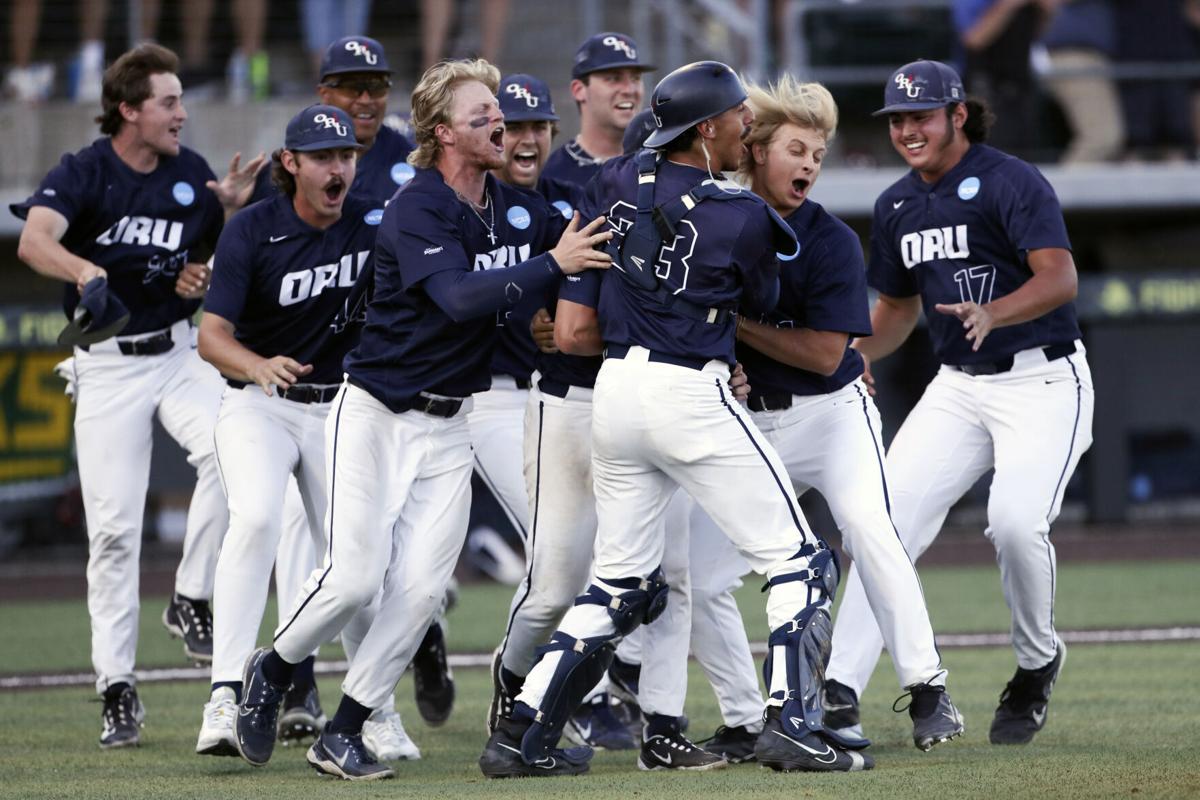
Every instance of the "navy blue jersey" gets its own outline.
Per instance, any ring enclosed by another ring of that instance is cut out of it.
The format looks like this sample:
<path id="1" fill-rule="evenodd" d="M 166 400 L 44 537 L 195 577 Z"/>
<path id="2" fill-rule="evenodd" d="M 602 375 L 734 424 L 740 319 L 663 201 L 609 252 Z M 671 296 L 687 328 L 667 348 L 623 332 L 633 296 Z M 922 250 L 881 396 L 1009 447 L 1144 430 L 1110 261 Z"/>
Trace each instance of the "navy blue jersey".
<path id="1" fill-rule="evenodd" d="M 779 268 L 775 250 L 777 233 L 766 203 L 745 189 L 732 198 L 701 201 L 679 224 L 676 239 L 663 245 L 654 268 L 661 282 L 674 293 L 702 307 L 733 310 L 745 298 L 763 298 L 772 308 L 779 291 Z M 679 357 L 735 363 L 733 318 L 710 324 L 684 317 L 619 275 L 614 267 L 602 275 L 597 306 L 604 343 L 634 345 Z M 637 206 L 638 168 L 635 158 L 626 155 L 607 163 L 588 190 L 584 217 L 590 219 L 603 213 L 617 238 L 632 227 Z M 704 170 L 663 160 L 657 168 L 655 205 L 684 194 L 709 176 Z M 597 277 L 588 270 L 582 279 L 563 283 L 562 297 L 585 304 Z M 754 308 L 747 311 L 761 313 L 770 308 Z"/>
<path id="2" fill-rule="evenodd" d="M 545 353 L 538 350 L 535 355 L 535 366 L 541 376 L 562 384 L 592 388 L 602 360 L 599 356 L 576 356 L 563 353 Z M 583 206 L 583 189 L 578 185 L 543 176 L 538 183 L 538 191 L 557 209 L 563 214 L 565 222 L 569 222 L 575 211 Z M 555 283 L 548 289 L 544 305 L 553 318 L 556 309 L 559 285 Z M 591 220 L 581 218 L 581 226 Z"/>
<path id="3" fill-rule="evenodd" d="M 779 305 L 761 321 L 782 328 L 806 328 L 814 330 L 844 332 L 852 337 L 871 335 L 864 259 L 858 237 L 846 224 L 809 199 L 784 219 L 805 245 L 796 259 L 782 263 L 780 272 L 781 290 Z M 848 346 L 835 373 L 827 376 L 783 364 L 739 342 L 736 351 L 749 379 L 753 394 L 819 395 L 839 390 L 862 374 L 863 362 L 860 354 Z"/>
<path id="4" fill-rule="evenodd" d="M 407 163 L 407 157 L 414 147 L 405 136 L 385 125 L 380 128 L 372 147 L 360 156 L 357 163 L 355 179 L 351 187 L 351 192 L 370 199 L 381 206 L 386 204 L 400 187 L 408 182 L 414 174 L 414 168 Z M 259 173 L 250 203 L 269 198 L 279 192 L 270 179 L 270 165 Z"/>
<path id="5" fill-rule="evenodd" d="M 341 382 L 343 357 L 357 341 L 361 325 L 346 310 L 347 297 L 359 279 L 371 280 L 368 268 L 383 210 L 380 204 L 351 195 L 345 199 L 341 218 L 324 231 L 310 226 L 297 216 L 290 198 L 280 192 L 274 197 L 248 207 L 231 219 L 218 241 L 211 284 L 203 308 L 235 324 L 235 336 L 244 347 L 266 358 L 285 355 L 314 368 L 302 382 L 330 385 Z"/>
<path id="6" fill-rule="evenodd" d="M 589 154 L 573 139 L 551 153 L 542 171 L 541 179 L 560 181 L 583 188 L 598 172 L 605 161 Z"/>
<path id="7" fill-rule="evenodd" d="M 868 279 L 871 286 L 886 295 L 899 298 L 920 294 L 935 352 L 942 363 L 958 365 L 994 362 L 1024 349 L 1069 342 L 1081 337 L 1073 303 L 1067 303 L 1037 319 L 991 331 L 978 352 L 973 352 L 958 318 L 936 312 L 935 303 L 974 302 L 984 304 L 1014 292 L 1033 276 L 1026 262 L 1028 251 L 1043 248 L 1071 248 L 1059 203 L 1051 186 L 1033 166 L 988 146 L 973 144 L 960 162 L 935 184 L 926 184 L 913 170 L 882 193 L 875 204 Z"/>
<path id="8" fill-rule="evenodd" d="M 163 329 L 193 314 L 201 301 L 181 299 L 174 291 L 176 279 L 187 262 L 205 262 L 211 256 L 223 223 L 223 211 L 215 195 L 205 185 L 216 177 L 200 154 L 182 147 L 178 156 L 160 156 L 157 168 L 146 175 L 133 170 L 116 155 L 107 136 L 74 154 L 64 155 L 60 163 L 46 175 L 36 192 L 23 203 L 10 206 L 13 213 L 24 220 L 32 206 L 45 206 L 63 215 L 70 225 L 61 242 L 68 251 L 107 270 L 109 287 L 130 311 L 130 321 L 121 334 L 128 335 Z M 69 319 L 80 298 L 75 283 L 64 285 L 63 306 Z"/>
<path id="9" fill-rule="evenodd" d="M 423 280 L 439 272 L 499 269 L 515 265 L 550 249 L 557 241 L 562 225 L 562 216 L 537 195 L 504 185 L 487 175 L 486 186 L 494 216 L 485 210 L 483 219 L 449 187 L 436 169 L 418 169 L 413 180 L 404 186 L 387 207 L 377 240 L 374 291 L 360 343 L 344 360 L 349 377 L 394 411 L 402 411 L 420 391 L 461 398 L 489 388 L 497 322 L 495 314 L 456 323 L 423 289 Z M 509 303 L 517 302 L 526 289 L 514 287 Z M 540 294 L 545 284 L 527 288 Z"/>
<path id="10" fill-rule="evenodd" d="M 492 361 L 492 374 L 507 375 L 522 380 L 528 380 L 535 368 L 538 350 L 530 334 L 528 318 L 512 319 L 511 309 L 500 312 L 497 317 L 498 337 Z M 567 219 L 561 217 L 561 209 L 552 207 L 551 211 L 558 211 L 559 218 L 551 218 L 545 235 L 548 249 L 553 247 L 567 225 Z M 522 187 L 507 187 L 536 197 L 538 195 Z"/>

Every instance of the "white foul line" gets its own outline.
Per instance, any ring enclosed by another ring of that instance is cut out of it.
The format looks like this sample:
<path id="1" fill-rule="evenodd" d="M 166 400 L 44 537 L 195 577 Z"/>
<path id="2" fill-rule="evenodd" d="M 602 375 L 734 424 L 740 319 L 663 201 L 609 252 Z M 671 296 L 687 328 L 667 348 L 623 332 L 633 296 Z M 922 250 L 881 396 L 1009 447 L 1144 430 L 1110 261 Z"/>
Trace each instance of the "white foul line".
<path id="1" fill-rule="evenodd" d="M 1060 637 L 1070 644 L 1102 644 L 1193 641 L 1200 640 L 1200 626 L 1181 626 L 1164 628 L 1059 631 Z M 0 689 L 21 689 L 90 686 L 96 681 L 92 672 L 0 676 Z M 205 681 L 211 679 L 209 667 L 181 667 L 140 670 L 134 672 L 138 683 L 180 681 Z M 1007 646 L 1010 642 L 1009 633 L 980 633 L 976 634 L 943 634 L 936 637 L 937 646 L 944 648 L 962 648 Z M 489 667 L 492 653 L 474 653 L 470 654 L 450 654 L 448 660 L 451 667 L 462 668 Z M 348 665 L 347 661 L 317 661 L 314 671 L 320 674 L 336 674 L 346 672 Z M 752 653 L 759 655 L 764 654 L 768 648 L 765 642 L 751 643 Z"/>

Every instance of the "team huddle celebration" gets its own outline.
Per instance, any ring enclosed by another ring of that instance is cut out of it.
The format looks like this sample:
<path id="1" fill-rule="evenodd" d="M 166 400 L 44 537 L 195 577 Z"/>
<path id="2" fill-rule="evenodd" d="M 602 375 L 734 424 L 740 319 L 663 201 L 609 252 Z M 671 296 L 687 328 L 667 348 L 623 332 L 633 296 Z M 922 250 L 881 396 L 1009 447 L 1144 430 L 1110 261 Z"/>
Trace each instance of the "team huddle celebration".
<path id="1" fill-rule="evenodd" d="M 222 178 L 180 138 L 188 117 L 175 53 L 144 43 L 118 57 L 103 74 L 100 138 L 56 165 L 13 213 L 25 220 L 18 257 L 41 276 L 62 282 L 71 357 L 57 368 L 75 402 L 74 434 L 89 544 L 87 601 L 103 749 L 138 746 L 154 713 L 138 699 L 139 562 L 154 418 L 185 450 L 196 477 L 173 595 L 161 618 L 191 660 L 211 666 L 211 686 L 195 691 L 196 754 L 266 765 L 281 744 L 298 744 L 315 771 L 352 781 L 400 777 L 421 748 L 406 732 L 393 695 L 410 668 L 421 718 L 439 726 L 456 710 L 445 618 L 469 524 L 472 474 L 481 478 L 524 539 L 525 572 L 493 644 L 490 706 L 478 715 L 478 768 L 488 779 L 586 774 L 596 749 L 630 750 L 640 770 L 717 770 L 752 761 L 776 771 L 855 772 L 876 767 L 859 702 L 886 646 L 915 748 L 952 750 L 967 726 L 997 746 L 1030 744 L 1042 728 L 1067 651 L 1054 626 L 1055 553 L 1048 536 L 1068 481 L 1091 442 L 1093 388 L 1075 311 L 1077 273 L 1058 197 L 1037 168 L 986 143 L 993 115 L 948 64 L 921 59 L 897 67 L 879 88 L 877 127 L 909 170 L 875 199 L 868 258 L 852 228 L 809 198 L 838 125 L 838 103 L 826 87 L 787 74 L 760 85 L 717 60 L 663 66 L 622 32 L 599 32 L 580 43 L 569 74 L 580 134 L 556 144 L 560 116 L 543 75 L 507 74 L 484 59 L 439 61 L 418 78 L 407 132 L 384 125 L 393 70 L 381 44 L 363 35 L 338 39 L 322 55 L 314 104 L 296 110 L 272 153 L 233 158 Z M 934 542 L 952 505 L 991 469 L 986 525 L 1011 618 L 1012 674 L 990 719 L 965 719 L 954 703 L 914 561 Z M 885 451 L 871 367 L 905 343 L 923 316 L 939 369 Z M 684 712 L 689 658 L 704 670 L 724 722 L 715 731 L 690 729 Z M 734 593 L 745 582 L 764 584 L 766 654 L 757 664 Z M 348 664 L 336 705 L 322 705 L 313 668 L 320 649 L 340 639 Z M 824 498 L 840 531 L 841 556 L 808 524 L 797 498 L 812 487 Z M 279 614 L 269 646 L 257 647 L 273 579 Z"/>

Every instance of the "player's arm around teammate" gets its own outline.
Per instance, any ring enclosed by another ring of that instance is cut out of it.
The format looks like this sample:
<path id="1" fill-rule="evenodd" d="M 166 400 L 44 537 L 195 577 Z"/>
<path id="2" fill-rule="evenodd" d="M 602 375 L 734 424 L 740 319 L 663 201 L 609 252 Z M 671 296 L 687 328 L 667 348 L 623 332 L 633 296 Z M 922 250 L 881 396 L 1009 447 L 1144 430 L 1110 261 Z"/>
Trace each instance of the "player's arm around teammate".
<path id="1" fill-rule="evenodd" d="M 235 727 L 240 752 L 250 763 L 266 763 L 275 747 L 275 716 L 298 663 L 383 589 L 380 607 L 348 672 L 339 709 L 307 755 L 317 769 L 352 781 L 385 778 L 394 774 L 365 751 L 360 731 L 367 718 L 393 691 L 443 597 L 466 533 L 472 456 L 466 419 L 471 394 L 488 388 L 496 313 L 566 273 L 606 265 L 608 257 L 592 248 L 607 239 L 597 220 L 580 229 L 576 218 L 551 249 L 534 256 L 554 212 L 525 193 L 506 189 L 487 173 L 500 164 L 504 123 L 495 96 L 500 73 L 486 61 L 442 62 L 425 73 L 413 94 L 413 117 L 419 146 L 410 159 L 418 171 L 385 210 L 375 251 L 375 290 L 360 343 L 344 360 L 347 379 L 336 398 L 325 429 L 329 501 L 325 527 L 330 538 L 324 566 L 305 584 L 305 597 L 276 633 L 273 649 L 259 649 L 246 664 L 244 693 Z M 511 251 L 533 256 L 509 267 Z M 509 217 L 519 200 L 530 205 Z"/>
<path id="2" fill-rule="evenodd" d="M 200 355 L 218 368 L 228 381 L 215 431 L 217 455 L 229 501 L 230 526 L 217 564 L 212 689 L 196 748 L 198 754 L 239 755 L 232 722 L 242 693 L 242 669 L 256 642 L 281 532 L 280 509 L 290 477 L 296 476 L 315 552 L 326 549 L 322 525 L 326 506 L 324 422 L 340 382 L 343 356 L 357 340 L 358 324 L 342 317 L 358 280 L 370 277 L 367 265 L 383 210 L 360 198 L 346 200 L 354 179 L 358 147 L 349 115 L 331 106 L 313 105 L 299 112 L 288 125 L 284 146 L 272 156 L 272 168 L 281 192 L 236 216 L 223 232 L 215 258 L 215 278 L 200 326 Z M 302 699 L 303 719 L 285 720 L 286 734 L 316 735 L 323 721 L 309 657 L 288 688 Z"/>
<path id="3" fill-rule="evenodd" d="M 988 468 L 996 469 L 989 493 L 987 535 L 996 548 L 1005 597 L 1010 608 L 1018 671 L 1002 696 L 989 733 L 992 743 L 1026 743 L 1044 726 L 1048 698 L 1066 651 L 1053 626 L 1055 558 L 1048 532 L 1060 509 L 1066 483 L 1091 441 L 1093 390 L 1073 303 L 1077 278 L 1060 206 L 1052 188 L 1036 168 L 986 145 L 990 111 L 967 96 L 955 70 L 940 62 L 917 61 L 896 70 L 884 93 L 890 141 L 912 170 L 878 197 L 874 212 L 869 281 L 881 294 L 873 314 L 874 334 L 855 343 L 870 358 L 884 357 L 905 341 L 922 308 L 941 368 L 897 433 L 887 455 L 894 522 L 910 556 L 917 558 L 934 540 L 952 506 Z M 836 631 L 829 677 L 857 689 L 864 687 L 879 655 L 880 641 L 856 575 L 851 574 Z"/>

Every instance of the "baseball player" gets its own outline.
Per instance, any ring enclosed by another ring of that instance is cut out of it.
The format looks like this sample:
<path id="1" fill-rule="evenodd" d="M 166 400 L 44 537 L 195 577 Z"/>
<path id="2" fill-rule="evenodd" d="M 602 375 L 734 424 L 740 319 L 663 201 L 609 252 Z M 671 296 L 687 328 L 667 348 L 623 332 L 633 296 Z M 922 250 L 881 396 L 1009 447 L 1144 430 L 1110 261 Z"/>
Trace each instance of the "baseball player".
<path id="1" fill-rule="evenodd" d="M 272 171 L 281 193 L 234 216 L 219 240 L 214 261 L 214 274 L 199 332 L 200 355 L 220 370 L 227 382 L 215 431 L 216 453 L 229 502 L 230 524 L 218 561 L 214 597 L 216 617 L 211 697 L 205 708 L 196 753 L 238 756 L 232 725 L 242 688 L 241 670 L 256 641 L 281 531 L 279 509 L 290 475 L 298 481 L 316 551 L 325 550 L 321 535 L 325 506 L 323 423 L 340 382 L 342 360 L 359 333 L 349 299 L 358 281 L 366 275 L 383 206 L 346 194 L 354 179 L 357 148 L 350 115 L 332 106 L 314 105 L 299 112 L 288 125 L 284 147 L 272 156 Z M 293 677 L 292 692 L 308 696 L 317 713 L 302 721 L 315 735 L 322 723 L 310 659 L 305 659 L 306 671 Z"/>
<path id="2" fill-rule="evenodd" d="M 790 255 L 798 248 L 793 232 L 758 197 L 722 182 L 713 171 L 738 167 L 743 132 L 753 118 L 737 74 L 720 62 L 696 62 L 672 72 L 655 87 L 651 102 L 657 125 L 641 153 L 603 168 L 584 208 L 604 209 L 615 237 L 611 246 L 615 266 L 598 286 L 588 279 L 561 290 L 559 315 L 565 300 L 596 307 L 605 357 L 594 388 L 592 424 L 593 473 L 598 519 L 593 582 L 569 611 L 525 681 L 511 718 L 500 719 L 479 761 L 488 777 L 575 774 L 588 770 L 590 748 L 553 749 L 569 711 L 607 668 L 614 640 L 662 614 L 668 590 L 660 567 L 664 554 L 663 510 L 678 486 L 685 490 L 717 520 L 755 567 L 769 577 L 767 613 L 771 630 L 768 680 L 771 696 L 756 750 L 759 761 L 776 769 L 847 771 L 873 767 L 870 757 L 842 747 L 820 721 L 824 658 L 830 627 L 828 609 L 838 578 L 833 554 L 807 527 L 778 456 L 730 394 L 728 382 L 734 358 L 734 306 L 765 313 L 775 306 L 779 292 L 777 251 Z M 662 720 L 663 731 L 647 722 L 647 738 L 658 736 L 660 763 L 692 758 L 696 752 L 677 747 L 678 722 Z"/>
<path id="3" fill-rule="evenodd" d="M 212 574 L 228 514 L 213 453 L 212 436 L 222 385 L 218 374 L 195 353 L 190 320 L 207 285 L 207 261 L 223 224 L 222 202 L 205 186 L 219 186 L 205 159 L 179 144 L 186 117 L 175 53 L 150 43 L 123 54 L 105 71 L 100 129 L 104 135 L 78 153 L 65 155 L 29 199 L 11 209 L 25 220 L 17 255 L 41 275 L 64 281 L 64 309 L 70 319 L 86 283 L 106 277 L 109 290 L 130 312 L 129 322 L 117 338 L 74 348 L 75 442 L 89 539 L 88 598 L 96 688 L 104 700 L 100 744 L 104 749 L 138 744 L 144 712 L 135 687 L 134 666 L 138 628 L 138 569 L 154 416 L 185 450 L 197 474 L 174 596 L 163 617 L 168 626 L 183 636 L 188 657 L 210 660 Z M 219 188 L 237 194 L 230 183 Z"/>
<path id="4" fill-rule="evenodd" d="M 442 62 L 425 72 L 413 93 L 412 109 L 418 147 L 410 157 L 417 173 L 386 208 L 375 251 L 375 286 L 361 341 L 345 360 L 346 378 L 326 423 L 328 502 L 325 527 L 329 541 L 324 567 L 312 573 L 297 611 L 277 630 L 273 649 L 258 649 L 246 663 L 243 695 L 234 727 L 240 753 L 250 764 L 265 764 L 275 745 L 277 712 L 295 667 L 315 646 L 331 637 L 383 587 L 381 605 L 343 683 L 343 701 L 306 757 L 317 770 L 351 780 L 383 779 L 394 774 L 365 751 L 360 731 L 367 717 L 389 697 L 440 604 L 466 533 L 472 460 L 468 422 L 472 394 L 489 388 L 496 315 L 565 274 L 607 265 L 610 257 L 592 247 L 608 240 L 600 218 L 577 230 L 577 215 L 562 236 L 563 218 L 537 195 L 499 183 L 488 171 L 502 166 L 504 125 L 497 101 L 499 70 L 484 61 Z"/>
<path id="5" fill-rule="evenodd" d="M 536 649 L 545 644 L 575 597 L 588 585 L 595 528 L 595 508 L 591 485 L 590 395 L 601 360 L 597 357 L 580 357 L 558 352 L 553 343 L 553 318 L 544 308 L 538 311 L 538 323 L 549 333 L 548 346 L 534 355 L 536 366 L 523 415 L 524 493 L 529 502 L 525 541 L 526 573 L 512 600 L 505 635 L 493 657 L 493 699 L 487 719 L 490 734 L 499 717 L 511 714 L 512 702 L 535 659 Z M 582 187 L 540 175 L 557 125 L 547 86 L 532 75 L 513 75 L 502 80 L 500 99 L 506 122 L 506 146 L 512 143 L 500 176 L 517 185 L 536 188 L 567 217 L 582 200 Z M 573 741 L 607 749 L 631 749 L 636 745 L 627 727 L 614 714 L 606 685 L 601 684 L 567 722 L 565 733 Z M 545 305 L 554 308 L 558 287 L 550 288 Z"/>
<path id="6" fill-rule="evenodd" d="M 863 381 L 863 358 L 848 346 L 850 337 L 870 335 L 865 268 L 858 238 L 847 226 L 809 198 L 837 124 L 837 108 L 830 93 L 818 83 L 800 83 L 787 75 L 769 88 L 751 87 L 749 101 L 755 113 L 740 171 L 755 191 L 783 217 L 804 244 L 799 256 L 782 267 L 780 304 L 767 317 L 739 319 L 737 355 L 753 388 L 748 403 L 755 424 L 778 451 L 798 492 L 816 487 L 829 504 L 893 659 L 901 687 L 909 694 L 914 741 L 923 751 L 963 732 L 962 718 L 945 692 L 945 678 L 917 576 L 891 522 L 878 412 Z M 731 593 L 740 576 L 722 565 L 739 561 L 733 552 L 721 553 L 719 530 L 710 518 L 700 515 L 692 523 L 693 551 L 702 553 L 706 568 L 693 570 L 713 591 L 693 592 L 692 650 L 709 675 L 737 677 L 735 692 L 717 690 L 727 725 L 706 748 L 724 753 L 724 739 L 736 739 L 739 726 L 751 733 L 750 706 L 758 691 L 748 647 Z"/>
<path id="7" fill-rule="evenodd" d="M 604 32 L 589 37 L 577 50 L 571 73 L 571 92 L 580 114 L 580 134 L 550 154 L 542 176 L 551 180 L 560 180 L 582 187 L 596 174 L 605 160 L 622 154 L 622 137 L 633 116 L 642 108 L 644 92 L 642 74 L 656 68 L 639 58 L 636 43 L 623 33 Z"/>
<path id="8" fill-rule="evenodd" d="M 967 98 L 955 70 L 939 62 L 917 61 L 896 69 L 885 87 L 885 105 L 875 115 L 887 115 L 891 142 L 912 170 L 880 195 L 875 206 L 868 280 L 881 294 L 872 314 L 873 335 L 855 341 L 863 357 L 874 361 L 891 353 L 908 337 L 923 309 L 941 368 L 896 435 L 886 458 L 893 521 L 908 553 L 916 559 L 934 540 L 950 507 L 986 470 L 995 469 L 989 493 L 987 536 L 996 548 L 1005 598 L 1012 612 L 1012 637 L 1019 667 L 1003 693 L 989 732 L 992 743 L 1026 743 L 1044 726 L 1048 699 L 1066 652 L 1053 624 L 1055 557 L 1048 530 L 1060 509 L 1065 485 L 1091 440 L 1093 389 L 1073 305 L 1077 276 L 1059 204 L 1052 188 L 1035 168 L 984 144 L 990 115 L 981 104 Z M 830 696 L 847 708 L 829 710 L 844 723 L 857 723 L 857 703 L 880 653 L 880 635 L 855 565 L 839 616 L 829 670 Z"/>
<path id="9" fill-rule="evenodd" d="M 355 136 L 361 148 L 351 193 L 371 199 L 381 207 L 414 175 L 406 159 L 413 147 L 406 137 L 384 124 L 392 73 L 383 45 L 368 36 L 346 36 L 331 43 L 324 52 L 319 69 L 320 80 L 315 90 L 321 103 L 342 109 L 353 119 Z M 282 600 L 278 611 L 284 619 L 293 609 L 288 606 L 318 562 L 307 527 L 307 518 L 297 492 L 289 488 L 283 503 L 284 527 L 276 562 L 277 594 Z M 413 661 L 414 685 L 418 710 L 430 724 L 440 724 L 448 718 L 454 702 L 454 684 L 447 665 L 444 631 L 439 619 L 432 624 Z M 381 761 L 419 757 L 419 751 L 405 731 L 392 701 L 377 710 L 364 729 L 364 740 Z M 352 657 L 369 624 L 369 613 L 349 624 L 341 636 L 348 656 Z M 307 692 L 293 691 L 285 703 L 281 723 L 308 715 L 305 702 Z M 270 198 L 278 191 L 266 170 L 259 174 L 252 201 Z M 310 660 L 301 669 L 306 676 L 312 665 Z M 302 736 L 308 732 L 302 727 L 297 732 Z"/>

